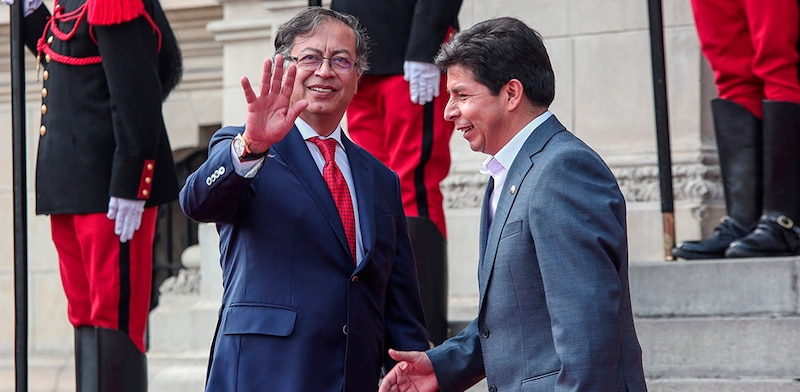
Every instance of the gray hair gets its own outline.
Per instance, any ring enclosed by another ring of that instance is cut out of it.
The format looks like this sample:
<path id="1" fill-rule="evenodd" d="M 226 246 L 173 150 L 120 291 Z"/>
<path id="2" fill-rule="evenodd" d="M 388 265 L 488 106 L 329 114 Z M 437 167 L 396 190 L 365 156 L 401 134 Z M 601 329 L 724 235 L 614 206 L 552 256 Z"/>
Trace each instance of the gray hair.
<path id="1" fill-rule="evenodd" d="M 357 18 L 351 15 L 325 8 L 319 7 L 309 7 L 302 10 L 291 19 L 279 27 L 275 37 L 274 45 L 276 49 L 276 54 L 282 54 L 287 61 L 294 43 L 296 37 L 308 35 L 316 31 L 319 26 L 326 22 L 339 22 L 351 28 L 355 36 L 356 42 L 356 65 L 359 71 L 363 73 L 368 70 L 369 65 L 367 60 L 368 48 L 368 36 L 365 29 L 361 26 Z"/>

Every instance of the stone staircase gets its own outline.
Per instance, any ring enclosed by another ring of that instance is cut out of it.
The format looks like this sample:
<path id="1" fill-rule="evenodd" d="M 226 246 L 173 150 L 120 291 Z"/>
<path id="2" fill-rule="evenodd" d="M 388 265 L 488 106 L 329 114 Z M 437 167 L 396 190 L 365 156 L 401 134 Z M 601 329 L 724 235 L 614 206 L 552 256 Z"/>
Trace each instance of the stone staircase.
<path id="1" fill-rule="evenodd" d="M 632 298 L 649 390 L 653 392 L 693 392 L 708 391 L 745 392 L 800 391 L 800 308 L 798 296 L 800 257 L 783 258 L 634 263 L 630 272 Z"/>
<path id="2" fill-rule="evenodd" d="M 662 262 L 633 262 L 630 271 L 631 291 L 639 338 L 642 346 L 645 370 L 650 392 L 779 392 L 800 391 L 800 267 L 800 257 L 787 258 Z M 151 315 L 151 351 L 149 356 L 150 392 L 191 392 L 203 390 L 208 352 L 215 325 L 219 296 L 205 294 L 183 295 L 162 295 L 160 306 Z M 41 355 L 33 353 L 30 360 L 30 392 L 57 392 L 74 390 L 74 370 L 71 355 Z M 13 391 L 13 361 L 0 361 L 0 392 Z M 462 303 L 451 324 L 455 333 L 464 326 L 471 316 Z M 470 392 L 485 391 L 487 385 L 483 382 L 472 388 Z"/>

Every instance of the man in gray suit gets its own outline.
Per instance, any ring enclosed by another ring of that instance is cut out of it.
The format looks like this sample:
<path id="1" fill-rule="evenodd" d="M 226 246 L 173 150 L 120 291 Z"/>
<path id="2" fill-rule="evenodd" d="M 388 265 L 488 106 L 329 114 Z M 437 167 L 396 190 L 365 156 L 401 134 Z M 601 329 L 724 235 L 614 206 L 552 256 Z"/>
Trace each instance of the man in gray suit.
<path id="1" fill-rule="evenodd" d="M 614 176 L 598 154 L 567 130 L 548 109 L 554 97 L 554 73 L 540 35 L 515 18 L 499 18 L 482 22 L 461 33 L 441 49 L 435 62 L 447 72 L 447 87 L 450 97 L 445 115 L 469 143 L 471 149 L 489 155 L 480 171 L 491 175 L 484 200 L 481 224 L 479 272 L 480 305 L 478 317 L 456 336 L 426 352 L 389 351 L 390 355 L 400 362 L 384 378 L 380 391 L 463 391 L 485 377 L 490 391 L 646 391 L 640 349 L 634 326 L 629 293 L 625 202 Z"/>

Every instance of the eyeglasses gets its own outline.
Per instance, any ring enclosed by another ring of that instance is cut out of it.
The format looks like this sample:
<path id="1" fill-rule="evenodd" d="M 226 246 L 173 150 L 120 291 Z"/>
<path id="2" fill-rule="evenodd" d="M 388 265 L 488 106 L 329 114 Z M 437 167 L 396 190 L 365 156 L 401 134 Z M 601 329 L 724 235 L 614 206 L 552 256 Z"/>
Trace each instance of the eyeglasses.
<path id="1" fill-rule="evenodd" d="M 296 62 L 299 68 L 309 71 L 316 71 L 322 64 L 325 59 L 329 60 L 331 68 L 337 71 L 347 71 L 354 67 L 355 62 L 348 58 L 340 56 L 327 57 L 311 54 L 305 54 L 297 57 L 287 57 L 291 60 Z"/>

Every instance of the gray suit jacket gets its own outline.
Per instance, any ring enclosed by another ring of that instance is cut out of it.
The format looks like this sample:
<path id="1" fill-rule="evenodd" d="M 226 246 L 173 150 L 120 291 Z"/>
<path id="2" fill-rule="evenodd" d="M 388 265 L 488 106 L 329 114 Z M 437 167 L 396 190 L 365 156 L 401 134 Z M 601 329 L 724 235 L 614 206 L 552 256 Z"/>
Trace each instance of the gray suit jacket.
<path id="1" fill-rule="evenodd" d="M 490 390 L 509 391 L 646 391 L 640 349 L 635 331 L 629 295 L 625 202 L 614 176 L 600 157 L 552 116 L 536 129 L 525 143 L 509 170 L 493 222 L 488 226 L 487 213 L 491 182 L 484 200 L 481 230 L 479 272 L 480 303 L 478 317 L 459 334 L 429 352 L 442 391 L 462 391 L 486 376 Z"/>

